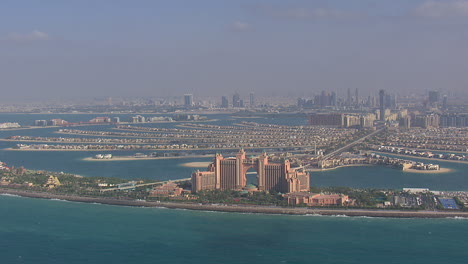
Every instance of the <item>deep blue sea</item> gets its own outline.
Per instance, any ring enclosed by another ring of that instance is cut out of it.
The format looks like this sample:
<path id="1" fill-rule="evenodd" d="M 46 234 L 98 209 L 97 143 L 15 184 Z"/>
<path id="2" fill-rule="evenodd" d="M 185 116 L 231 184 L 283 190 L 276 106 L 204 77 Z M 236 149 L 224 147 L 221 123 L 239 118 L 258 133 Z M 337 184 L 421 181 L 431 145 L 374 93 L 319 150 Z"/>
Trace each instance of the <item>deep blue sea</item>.
<path id="1" fill-rule="evenodd" d="M 149 208 L 137 208 L 4 196 L 0 196 L 0 264 L 21 263 L 213 263 L 422 263 L 466 263 L 468 258 L 467 246 L 468 219 L 403 219 L 354 217 L 292 216 L 205 212 Z M 135 161 L 89 162 L 81 160 L 97 152 L 20 152 L 0 150 L 0 159 L 10 165 L 55 171 L 65 171 L 89 177 L 104 176 L 129 178 L 172 179 L 189 177 L 194 168 L 182 167 L 183 163 L 197 161 L 210 161 L 206 159 L 145 160 Z M 381 167 L 367 167 L 345 168 L 312 174 L 311 185 L 322 186 L 346 186 L 366 188 L 388 188 L 423 187 L 435 190 L 468 190 L 468 166 L 464 164 L 437 162 L 444 167 L 453 168 L 453 172 L 445 174 L 414 174 Z M 1 114 L 0 122 L 19 122 L 23 125 L 31 125 L 34 119 L 63 118 L 70 121 L 86 121 L 97 115 L 9 115 Z M 54 132 L 57 128 L 0 132 L 0 138 L 16 135 L 58 136 Z M 307 123 L 302 117 L 298 118 L 247 119 L 258 122 L 299 125 Z M 217 124 L 230 124 L 240 121 L 225 115 L 215 115 Z M 13 146 L 12 142 L 0 142 L 0 149 Z M 110 129 L 110 127 L 95 126 L 78 129 Z M 112 152 L 116 155 L 130 155 L 135 153 Z M 175 124 L 156 124 L 169 127 Z"/>
<path id="2" fill-rule="evenodd" d="M 393 263 L 397 264 L 408 263 L 416 264 L 465 263 L 468 256 L 467 247 L 468 219 L 403 219 L 308 216 L 285 216 L 210 212 L 149 208 L 135 208 L 4 196 L 0 196 L 0 233 L 1 263 L 32 263 L 36 264 L 67 263 L 214 263 L 358 263 Z"/>

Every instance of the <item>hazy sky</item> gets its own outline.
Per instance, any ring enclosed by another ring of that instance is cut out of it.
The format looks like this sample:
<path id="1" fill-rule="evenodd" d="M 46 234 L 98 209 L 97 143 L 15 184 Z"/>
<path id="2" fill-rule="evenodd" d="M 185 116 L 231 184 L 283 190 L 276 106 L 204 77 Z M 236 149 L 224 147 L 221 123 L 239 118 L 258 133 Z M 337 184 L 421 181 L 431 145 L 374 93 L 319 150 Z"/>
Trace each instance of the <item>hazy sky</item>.
<path id="1" fill-rule="evenodd" d="M 423 92 L 429 89 L 468 91 L 468 0 L 427 1 L 423 0 L 341 0 L 305 1 L 285 0 L 237 0 L 222 1 L 189 0 L 183 1 L 131 0 L 2 0 L 0 4 L 0 101 L 16 100 L 22 97 L 34 99 L 93 96 L 162 96 L 192 93 L 196 96 L 231 94 L 235 91 L 246 94 L 253 90 L 256 94 L 306 96 L 321 90 L 343 91 L 349 88 L 360 88 L 362 94 L 380 89 Z"/>

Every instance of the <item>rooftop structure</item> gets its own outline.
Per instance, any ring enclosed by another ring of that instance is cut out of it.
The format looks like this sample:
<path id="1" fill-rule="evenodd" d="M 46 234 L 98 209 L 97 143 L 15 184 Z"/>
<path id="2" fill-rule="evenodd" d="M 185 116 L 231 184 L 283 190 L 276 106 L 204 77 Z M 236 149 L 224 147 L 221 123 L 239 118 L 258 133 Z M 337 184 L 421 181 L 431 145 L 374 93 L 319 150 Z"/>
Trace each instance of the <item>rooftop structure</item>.
<path id="1" fill-rule="evenodd" d="M 47 181 L 44 185 L 46 187 L 50 189 L 60 186 L 61 184 L 58 178 L 54 176 L 49 176 L 48 180 Z"/>
<path id="2" fill-rule="evenodd" d="M 349 197 L 345 195 L 341 194 L 316 194 L 308 192 L 297 192 L 293 193 L 285 194 L 284 196 L 287 200 L 289 205 L 295 205 L 304 204 L 308 206 L 331 206 L 335 205 L 338 206 L 342 206 L 349 202 Z"/>
<path id="3" fill-rule="evenodd" d="M 181 195 L 183 191 L 183 189 L 179 187 L 176 183 L 172 182 L 168 182 L 168 183 L 155 187 L 150 191 L 149 196 L 152 197 L 172 197 Z"/>

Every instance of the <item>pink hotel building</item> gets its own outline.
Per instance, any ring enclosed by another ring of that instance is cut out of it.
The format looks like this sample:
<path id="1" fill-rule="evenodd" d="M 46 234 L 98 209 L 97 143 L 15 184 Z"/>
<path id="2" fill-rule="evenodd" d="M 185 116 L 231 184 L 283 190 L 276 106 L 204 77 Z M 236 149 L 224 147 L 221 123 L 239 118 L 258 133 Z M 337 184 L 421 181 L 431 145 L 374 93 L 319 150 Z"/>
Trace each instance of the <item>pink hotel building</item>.
<path id="1" fill-rule="evenodd" d="M 204 190 L 213 190 L 217 189 L 222 190 L 242 190 L 246 185 L 246 174 L 249 169 L 253 168 L 256 170 L 258 178 L 258 189 L 261 191 L 275 191 L 283 193 L 306 192 L 310 189 L 310 175 L 307 173 L 291 167 L 289 160 L 285 160 L 280 163 L 270 163 L 265 152 L 258 157 L 251 157 L 247 158 L 243 149 L 241 149 L 234 158 L 225 158 L 220 154 L 216 154 L 213 164 L 209 164 L 208 171 L 197 171 L 192 174 L 192 192 L 195 193 Z"/>

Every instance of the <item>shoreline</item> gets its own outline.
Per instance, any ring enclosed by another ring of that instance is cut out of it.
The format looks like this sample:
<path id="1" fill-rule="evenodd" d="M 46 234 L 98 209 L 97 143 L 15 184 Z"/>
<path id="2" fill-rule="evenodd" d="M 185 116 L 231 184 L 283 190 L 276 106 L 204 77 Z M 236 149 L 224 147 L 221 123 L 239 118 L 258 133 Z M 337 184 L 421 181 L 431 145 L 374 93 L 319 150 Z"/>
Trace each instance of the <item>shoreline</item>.
<path id="1" fill-rule="evenodd" d="M 432 174 L 447 173 L 452 172 L 455 170 L 448 168 L 441 168 L 438 170 L 421 170 L 413 169 L 399 170 L 399 171 L 411 173 L 425 173 Z M 380 165 L 370 164 L 352 164 L 348 165 L 343 165 L 331 168 L 317 169 L 319 168 L 310 169 L 306 169 L 306 171 L 315 172 L 331 171 L 339 168 L 354 167 L 374 166 L 378 166 Z M 384 167 L 386 166 L 382 166 L 380 167 Z M 389 168 L 391 167 L 386 167 Z"/>
<path id="2" fill-rule="evenodd" d="M 451 160 L 434 158 L 422 157 L 409 155 L 401 154 L 397 154 L 389 152 L 376 151 L 370 150 L 370 152 L 381 154 L 385 154 L 395 156 L 407 158 L 412 158 L 428 160 L 435 161 L 448 162 L 457 163 L 468 164 L 468 161 L 463 161 Z"/>
<path id="3" fill-rule="evenodd" d="M 4 128 L 0 129 L 0 132 L 9 131 L 15 131 L 24 130 L 37 129 L 34 127 L 21 127 L 19 128 Z M 36 128 L 40 128 L 42 127 L 38 127 Z"/>
<path id="4" fill-rule="evenodd" d="M 65 195 L 9 189 L 0 188 L 0 194 L 15 195 L 22 197 L 46 199 L 56 199 L 75 202 L 90 203 L 95 203 L 109 205 L 141 207 L 155 207 L 173 209 L 184 209 L 196 211 L 210 211 L 240 213 L 268 214 L 285 215 L 304 215 L 339 216 L 370 217 L 410 218 L 454 218 L 459 217 L 468 218 L 468 212 L 431 211 L 406 211 L 390 210 L 368 209 L 332 209 L 310 208 L 289 208 L 285 207 L 230 205 L 209 204 L 187 203 L 161 202 L 153 202 L 133 200 L 122 200 L 106 198 L 88 197 Z"/>
<path id="5" fill-rule="evenodd" d="M 104 144 L 101 142 L 93 142 L 81 141 L 77 142 L 59 141 L 36 140 L 24 140 L 4 139 L 0 139 L 0 141 L 5 142 L 19 142 L 19 143 L 23 142 L 32 143 L 30 142 L 41 144 L 52 144 L 50 145 L 59 144 L 93 144 L 97 145 Z M 135 142 L 131 143 L 125 142 L 105 142 L 105 145 L 140 145 L 159 144 L 157 143 L 149 143 Z M 140 138 L 135 138 L 138 139 L 142 139 Z M 152 138 L 151 138 L 149 139 L 154 139 Z"/>
<path id="6" fill-rule="evenodd" d="M 402 170 L 402 172 L 416 173 L 425 174 L 434 174 L 445 173 L 449 173 L 455 171 L 455 170 L 448 168 L 441 168 L 438 170 L 426 170 L 410 169 Z"/>
<path id="7" fill-rule="evenodd" d="M 191 168 L 203 168 L 203 167 L 207 168 L 211 163 L 212 165 L 212 162 L 189 162 L 181 164 L 179 166 Z"/>
<path id="8" fill-rule="evenodd" d="M 464 154 L 468 154 L 468 152 L 452 150 L 446 150 L 430 149 L 413 148 L 407 147 L 400 147 L 402 148 L 415 150 L 419 151 L 436 152 L 451 153 Z"/>
<path id="9" fill-rule="evenodd" d="M 351 164 L 349 165 L 341 165 L 336 167 L 328 168 L 324 168 L 322 169 L 318 168 L 310 169 L 306 169 L 306 171 L 315 172 L 329 171 L 341 168 L 352 167 L 356 167 L 373 166 L 377 166 L 373 164 Z"/>
<path id="10" fill-rule="evenodd" d="M 150 160 L 169 159 L 173 159 L 194 158 L 200 158 L 211 157 L 214 155 L 193 155 L 189 156 L 181 156 L 161 157 L 143 157 L 123 156 L 114 156 L 110 159 L 98 159 L 91 157 L 87 157 L 82 159 L 82 160 L 87 161 L 123 161 L 144 160 Z"/>
<path id="11" fill-rule="evenodd" d="M 217 148 L 198 148 L 176 149 L 162 149 L 164 148 L 158 149 L 103 149 L 16 149 L 12 147 L 8 148 L 4 148 L 1 150 L 10 151 L 84 151 L 82 152 L 89 151 L 99 151 L 103 152 L 116 151 L 187 151 L 208 150 L 212 150 L 215 152 L 219 150 L 234 150 L 238 151 L 240 147 Z M 276 148 L 274 147 L 242 147 L 243 149 L 262 150 L 260 149 L 271 148 Z M 138 145 L 136 144 L 126 144 L 129 145 Z M 114 145 L 118 145 L 116 144 L 111 144 Z M 93 145 L 95 144 L 91 144 L 89 145 Z M 97 143 L 96 146 L 98 146 Z"/>
<path id="12" fill-rule="evenodd" d="M 9 151 L 78 151 L 87 152 L 94 151 L 92 152 L 98 151 L 103 152 L 124 151 L 178 151 L 187 151 L 208 150 L 214 150 L 212 151 L 221 150 L 237 150 L 240 148 L 236 148 L 232 147 L 234 148 L 203 148 L 181 149 L 21 149 L 9 148 L 5 148 L 2 150 Z M 246 147 L 243 149 L 260 149 L 262 148 Z"/>

